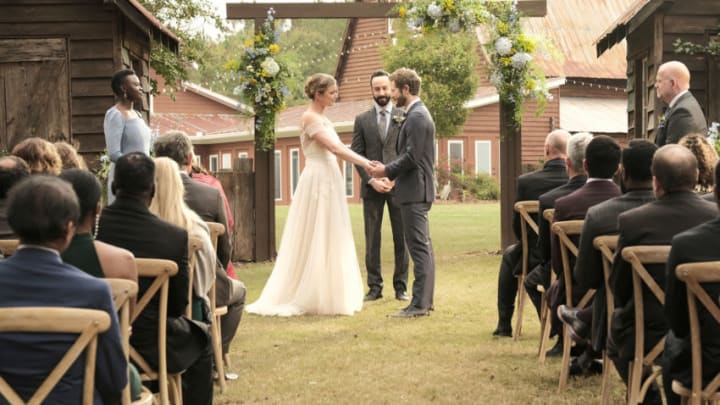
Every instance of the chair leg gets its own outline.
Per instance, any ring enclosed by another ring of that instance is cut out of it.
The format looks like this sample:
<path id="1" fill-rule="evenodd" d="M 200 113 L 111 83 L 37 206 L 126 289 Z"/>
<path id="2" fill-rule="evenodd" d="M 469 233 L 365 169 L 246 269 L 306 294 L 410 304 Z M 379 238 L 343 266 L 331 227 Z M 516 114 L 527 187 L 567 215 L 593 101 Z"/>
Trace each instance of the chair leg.
<path id="1" fill-rule="evenodd" d="M 627 387 L 627 397 L 629 405 L 634 405 L 638 404 L 639 399 L 638 397 L 640 388 L 642 372 L 642 362 L 631 361 L 629 364 L 629 375 Z"/>
<path id="2" fill-rule="evenodd" d="M 570 358 L 570 354 L 572 342 L 570 336 L 567 325 L 563 325 L 562 337 L 563 341 L 563 355 L 561 365 L 559 380 L 558 392 L 564 391 L 567 387 L 569 376 Z"/>
<path id="3" fill-rule="evenodd" d="M 540 318 L 541 325 L 540 342 L 538 352 L 538 359 L 539 363 L 544 364 L 546 357 L 547 346 L 549 341 L 550 330 L 551 326 L 550 319 L 551 314 L 546 301 L 545 293 L 543 292 L 541 300 L 541 320 Z"/>
<path id="4" fill-rule="evenodd" d="M 602 378 L 601 391 L 601 405 L 609 405 L 610 387 L 610 375 L 612 367 L 610 360 L 607 353 L 607 350 L 603 350 L 602 356 L 603 366 Z"/>
<path id="5" fill-rule="evenodd" d="M 516 320 L 516 325 L 513 337 L 514 340 L 518 340 L 521 335 L 523 315 L 524 311 L 524 307 L 526 299 L 526 292 L 524 286 L 525 277 L 522 274 L 518 279 L 517 299 L 516 312 L 517 315 Z"/>
<path id="6" fill-rule="evenodd" d="M 221 341 L 221 330 L 219 317 L 213 315 L 214 321 L 211 327 L 211 336 L 213 348 L 215 368 L 217 373 L 217 380 L 220 387 L 220 391 L 224 392 L 226 387 L 225 374 Z"/>
<path id="7" fill-rule="evenodd" d="M 182 405 L 183 403 L 181 374 L 168 375 L 168 381 L 170 388 L 169 390 L 170 394 L 170 400 L 172 405 Z"/>

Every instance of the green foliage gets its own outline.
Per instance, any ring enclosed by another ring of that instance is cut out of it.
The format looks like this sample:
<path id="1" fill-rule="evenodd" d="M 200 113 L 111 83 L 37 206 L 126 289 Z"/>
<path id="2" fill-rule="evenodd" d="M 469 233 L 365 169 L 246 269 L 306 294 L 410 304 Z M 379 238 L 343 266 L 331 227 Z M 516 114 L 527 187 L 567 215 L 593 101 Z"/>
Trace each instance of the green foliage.
<path id="1" fill-rule="evenodd" d="M 715 57 L 720 56 L 720 44 L 719 37 L 715 36 L 709 40 L 707 44 L 698 44 L 683 40 L 679 38 L 673 43 L 674 51 L 678 53 L 693 55 L 698 54 L 703 54 Z M 718 25 L 718 31 L 720 35 L 720 25 Z"/>
<path id="2" fill-rule="evenodd" d="M 410 6 L 401 5 L 398 9 L 399 16 L 407 21 L 408 25 L 424 32 L 428 32 L 439 29 L 446 30 L 450 32 L 455 33 L 462 31 L 468 31 L 472 32 L 477 24 L 484 20 L 484 16 L 486 13 L 483 3 L 476 0 L 444 0 L 440 1 L 432 0 L 414 0 Z"/>
<path id="3" fill-rule="evenodd" d="M 488 173 L 484 173 L 474 174 L 471 166 L 467 163 L 464 167 L 458 162 L 452 162 L 449 164 L 438 164 L 436 168 L 437 180 L 440 189 L 438 192 L 442 199 L 447 199 L 463 201 L 482 200 L 498 200 L 500 195 L 499 184 L 497 179 Z M 440 157 L 439 162 L 447 162 L 447 157 Z"/>
<path id="4" fill-rule="evenodd" d="M 462 105 L 474 96 L 477 88 L 477 76 L 475 70 L 478 62 L 477 49 L 477 41 L 473 34 L 465 32 L 451 33 L 436 31 L 417 36 L 403 26 L 398 27 L 396 44 L 382 50 L 383 63 L 389 72 L 401 67 L 413 68 L 422 78 L 421 97 L 433 116 L 438 136 L 449 137 L 459 133 L 467 118 L 468 110 Z"/>

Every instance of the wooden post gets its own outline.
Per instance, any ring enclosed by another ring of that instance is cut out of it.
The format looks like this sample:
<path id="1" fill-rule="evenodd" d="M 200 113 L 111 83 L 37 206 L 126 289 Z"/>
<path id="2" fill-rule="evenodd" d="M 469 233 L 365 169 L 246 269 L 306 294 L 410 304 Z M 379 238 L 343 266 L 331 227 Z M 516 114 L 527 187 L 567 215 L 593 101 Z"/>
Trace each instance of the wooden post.
<path id="1" fill-rule="evenodd" d="M 232 172 L 218 172 L 218 177 L 221 181 L 228 198 L 235 224 L 232 233 L 232 261 L 255 261 L 254 253 L 255 234 L 254 191 L 253 159 L 245 158 L 235 158 Z"/>
<path id="2" fill-rule="evenodd" d="M 516 106 L 500 99 L 500 183 L 501 205 L 501 247 L 503 250 L 517 241 L 513 231 L 512 226 L 513 208 L 516 197 L 517 187 L 517 179 L 521 172 L 521 124 L 514 125 L 514 118 Z"/>

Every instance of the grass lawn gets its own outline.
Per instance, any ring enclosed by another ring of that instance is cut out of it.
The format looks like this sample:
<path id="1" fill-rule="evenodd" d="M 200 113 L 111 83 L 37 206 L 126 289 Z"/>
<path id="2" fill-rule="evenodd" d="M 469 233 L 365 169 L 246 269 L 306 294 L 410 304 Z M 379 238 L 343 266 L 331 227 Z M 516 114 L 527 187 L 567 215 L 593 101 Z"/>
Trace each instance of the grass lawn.
<path id="1" fill-rule="evenodd" d="M 362 311 L 354 316 L 306 316 L 286 318 L 266 317 L 245 314 L 231 350 L 231 370 L 241 377 L 229 383 L 224 394 L 217 392 L 215 404 L 269 403 L 330 404 L 400 403 L 535 404 L 587 404 L 599 402 L 600 377 L 571 379 L 567 391 L 557 392 L 560 359 L 548 359 L 545 365 L 538 364 L 536 355 L 539 333 L 539 324 L 531 303 L 525 311 L 523 335 L 519 341 L 493 338 L 491 334 L 497 320 L 496 309 L 497 276 L 499 263 L 499 204 L 436 204 L 430 214 L 430 224 L 436 259 L 435 310 L 430 316 L 412 319 L 395 319 L 386 317 L 406 304 L 395 301 L 387 282 L 392 279 L 392 243 L 389 221 L 384 221 L 382 254 L 386 284 L 386 298 L 366 304 Z M 272 263 L 237 265 L 237 273 L 248 289 L 247 303 L 253 302 L 259 295 L 272 269 Z M 364 272 L 364 244 L 361 205 L 351 205 L 350 209 L 360 265 Z M 625 388 L 617 377 L 613 381 L 612 403 L 622 403 Z M 287 207 L 277 207 L 278 242 L 287 214 Z"/>

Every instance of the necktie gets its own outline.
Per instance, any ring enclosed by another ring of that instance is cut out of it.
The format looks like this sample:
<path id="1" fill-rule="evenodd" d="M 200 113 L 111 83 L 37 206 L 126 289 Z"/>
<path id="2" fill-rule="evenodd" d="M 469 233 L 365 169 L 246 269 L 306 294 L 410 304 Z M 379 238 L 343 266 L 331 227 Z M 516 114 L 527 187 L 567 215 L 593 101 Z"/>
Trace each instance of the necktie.
<path id="1" fill-rule="evenodd" d="M 387 111 L 385 110 L 381 110 L 378 125 L 381 138 L 384 141 L 386 137 L 387 133 Z"/>

